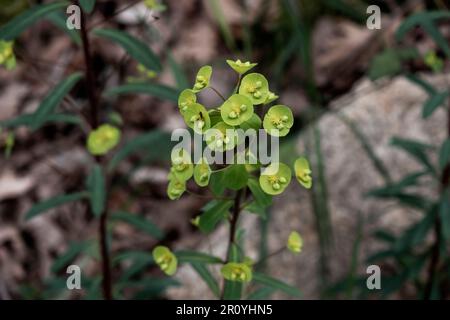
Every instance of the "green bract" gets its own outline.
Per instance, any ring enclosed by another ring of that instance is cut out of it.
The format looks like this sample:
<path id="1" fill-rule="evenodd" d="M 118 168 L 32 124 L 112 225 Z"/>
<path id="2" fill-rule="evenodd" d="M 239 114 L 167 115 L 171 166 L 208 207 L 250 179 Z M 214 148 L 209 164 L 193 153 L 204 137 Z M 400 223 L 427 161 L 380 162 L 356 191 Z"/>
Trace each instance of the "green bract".
<path id="1" fill-rule="evenodd" d="M 194 103 L 187 107 L 187 111 L 182 112 L 182 114 L 186 124 L 191 128 L 197 133 L 202 133 L 211 127 L 209 114 L 204 106 L 198 103 Z"/>
<path id="2" fill-rule="evenodd" d="M 310 189 L 312 185 L 312 181 L 311 172 L 308 160 L 307 159 L 302 157 L 303 158 L 299 158 L 295 161 L 294 168 L 296 177 L 299 183 L 303 186 L 308 189 Z"/>
<path id="3" fill-rule="evenodd" d="M 8 41 L 0 40 L 0 65 L 4 65 L 7 70 L 11 70 L 15 68 L 16 64 L 16 59 L 13 50 L 13 41 Z"/>
<path id="4" fill-rule="evenodd" d="M 177 270 L 177 259 L 175 255 L 170 251 L 170 249 L 164 246 L 159 246 L 155 247 L 152 253 L 154 261 L 157 263 L 163 272 L 170 276 L 174 274 Z"/>
<path id="5" fill-rule="evenodd" d="M 247 72 L 251 69 L 257 65 L 257 63 L 250 63 L 249 61 L 245 62 L 243 62 L 239 59 L 235 61 L 231 60 L 226 60 L 226 61 L 230 67 L 236 71 L 238 73 L 242 75 L 243 74 Z"/>
<path id="6" fill-rule="evenodd" d="M 208 185 L 211 173 L 211 170 L 205 158 L 202 158 L 196 165 L 194 169 L 194 179 L 197 184 L 202 187 L 204 187 Z"/>
<path id="7" fill-rule="evenodd" d="M 194 171 L 192 162 L 189 153 L 184 149 L 177 149 L 172 152 L 172 164 L 171 173 L 177 180 L 182 181 L 186 181 L 192 177 Z"/>
<path id="8" fill-rule="evenodd" d="M 207 132 L 206 138 L 206 142 L 208 146 L 211 150 L 218 151 L 232 150 L 236 146 L 237 142 L 237 136 L 233 127 L 223 122 L 219 122 Z M 230 136 L 230 132 L 234 133 Z M 228 135 L 226 134 L 228 130 Z"/>
<path id="9" fill-rule="evenodd" d="M 255 113 L 253 113 L 250 119 L 240 124 L 240 128 L 241 128 L 244 130 L 252 129 L 257 130 L 261 128 L 262 121 L 261 120 L 259 116 Z"/>
<path id="10" fill-rule="evenodd" d="M 270 91 L 269 91 L 265 102 L 264 103 L 264 104 L 268 104 L 274 101 L 280 97 L 274 93 Z"/>
<path id="11" fill-rule="evenodd" d="M 253 113 L 253 107 L 252 103 L 250 99 L 243 95 L 237 94 L 233 94 L 229 99 L 225 101 L 221 107 L 221 116 L 224 122 L 232 126 L 236 126 L 248 120 L 252 117 Z"/>
<path id="12" fill-rule="evenodd" d="M 138 64 L 137 67 L 138 72 L 144 77 L 150 79 L 156 78 L 155 77 L 157 76 L 157 72 L 154 71 L 147 68 L 142 64 Z"/>
<path id="13" fill-rule="evenodd" d="M 121 133 L 119 129 L 111 125 L 107 124 L 103 124 L 96 129 L 90 132 L 87 141 L 87 148 L 89 152 L 93 155 L 103 155 L 112 149 L 118 144 L 120 139 Z"/>
<path id="14" fill-rule="evenodd" d="M 227 280 L 231 281 L 244 282 L 250 282 L 252 278 L 252 271 L 248 264 L 244 263 L 239 263 L 232 262 L 225 264 L 221 269 L 221 273 L 223 277 Z"/>
<path id="15" fill-rule="evenodd" d="M 425 64 L 429 67 L 435 72 L 437 73 L 442 71 L 444 67 L 444 61 L 440 58 L 438 57 L 434 51 L 429 51 L 425 56 L 424 60 Z"/>
<path id="16" fill-rule="evenodd" d="M 192 90 L 188 89 L 184 89 L 180 94 L 178 100 L 178 106 L 180 109 L 180 110 L 182 113 L 187 111 L 189 107 L 197 101 L 197 98 L 195 94 Z"/>
<path id="17" fill-rule="evenodd" d="M 297 254 L 301 252 L 303 244 L 303 240 L 299 233 L 295 231 L 292 231 L 290 234 L 286 245 L 289 250 L 295 254 Z"/>
<path id="18" fill-rule="evenodd" d="M 263 126 L 267 133 L 274 136 L 282 137 L 287 135 L 290 129 L 293 125 L 293 115 L 289 107 L 282 105 L 276 105 L 271 107 L 265 116 L 263 122 Z"/>
<path id="19" fill-rule="evenodd" d="M 261 104 L 265 102 L 269 93 L 268 85 L 268 81 L 262 74 L 256 73 L 252 73 L 247 75 L 242 79 L 241 84 L 239 88 L 239 94 L 247 96 L 252 102 L 254 106 L 255 105 Z"/>
<path id="20" fill-rule="evenodd" d="M 289 184 L 291 180 L 291 172 L 290 168 L 286 165 L 282 163 L 273 163 L 264 169 L 259 178 L 259 182 L 262 189 L 265 193 L 272 195 L 277 195 L 283 192 Z"/>
<path id="21" fill-rule="evenodd" d="M 172 200 L 176 200 L 180 198 L 185 191 L 186 189 L 186 181 L 178 178 L 171 171 L 171 175 L 169 177 L 169 183 L 167 189 L 167 193 L 168 197 Z"/>
<path id="22" fill-rule="evenodd" d="M 212 72 L 212 67 L 210 66 L 203 66 L 198 72 L 197 74 L 195 83 L 192 90 L 196 93 L 204 89 L 209 86 L 210 76 L 211 78 Z"/>

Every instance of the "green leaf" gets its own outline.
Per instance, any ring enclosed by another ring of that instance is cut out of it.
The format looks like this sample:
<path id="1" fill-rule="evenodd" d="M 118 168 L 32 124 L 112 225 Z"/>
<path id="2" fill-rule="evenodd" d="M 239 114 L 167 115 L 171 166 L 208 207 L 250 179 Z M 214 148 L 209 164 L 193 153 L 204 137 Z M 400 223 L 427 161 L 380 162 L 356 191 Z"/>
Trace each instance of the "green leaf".
<path id="1" fill-rule="evenodd" d="M 440 92 L 433 95 L 426 101 L 423 107 L 422 113 L 422 117 L 425 119 L 432 115 L 435 110 L 445 102 L 450 93 L 446 91 L 447 92 Z"/>
<path id="2" fill-rule="evenodd" d="M 34 6 L 14 18 L 0 28 L 0 39 L 7 41 L 13 40 L 17 37 L 31 25 L 38 21 L 40 19 L 44 17 L 49 13 L 65 7 L 68 5 L 68 2 L 55 2 L 53 3 L 38 5 Z"/>
<path id="3" fill-rule="evenodd" d="M 107 95 L 112 95 L 135 94 L 140 93 L 149 95 L 154 96 L 160 99 L 165 100 L 171 101 L 177 103 L 180 91 L 174 88 L 163 85 L 152 83 L 131 83 L 111 88 L 104 93 Z"/>
<path id="4" fill-rule="evenodd" d="M 194 251 L 185 250 L 181 250 L 174 253 L 177 258 L 179 263 L 193 263 L 214 264 L 218 264 L 225 263 L 219 258 L 205 253 Z"/>
<path id="5" fill-rule="evenodd" d="M 301 296 L 301 294 L 300 290 L 281 281 L 266 275 L 258 272 L 254 272 L 253 275 L 253 280 L 256 282 L 261 284 L 275 289 L 280 290 L 291 296 L 297 297 Z"/>
<path id="6" fill-rule="evenodd" d="M 445 140 L 441 147 L 439 154 L 439 165 L 442 171 L 444 169 L 449 162 L 450 156 L 450 138 L 449 138 Z"/>
<path id="7" fill-rule="evenodd" d="M 446 54 L 450 59 L 450 48 L 445 38 L 439 31 L 435 24 L 438 20 L 449 19 L 450 17 L 450 12 L 446 11 L 424 11 L 410 16 L 405 20 L 403 22 L 397 30 L 396 34 L 397 40 L 402 40 L 409 31 L 418 25 L 422 27 L 433 39 L 441 48 Z"/>
<path id="8" fill-rule="evenodd" d="M 191 263 L 191 264 L 193 268 L 197 273 L 205 282 L 211 290 L 218 299 L 220 295 L 220 291 L 219 286 L 216 280 L 205 265 L 200 263 Z"/>
<path id="9" fill-rule="evenodd" d="M 84 11 L 87 13 L 91 13 L 93 10 L 95 6 L 96 0 L 79 0 L 79 3 L 83 10 Z"/>
<path id="10" fill-rule="evenodd" d="M 3 121 L 0 121 L 0 127 L 9 128 L 15 128 L 21 126 L 27 126 L 31 127 L 34 121 L 34 116 L 33 112 L 28 114 L 24 114 L 15 118 Z M 54 122 L 57 123 L 59 122 L 78 125 L 82 123 L 79 117 L 74 115 L 66 114 L 58 113 L 60 114 L 51 114 L 46 117 L 44 121 L 43 125 Z"/>
<path id="11" fill-rule="evenodd" d="M 255 201 L 251 201 L 248 205 L 245 206 L 245 210 L 250 212 L 251 213 L 259 215 L 262 219 L 266 219 L 267 217 L 266 207 L 262 207 L 260 204 Z"/>
<path id="12" fill-rule="evenodd" d="M 242 282 L 225 280 L 224 289 L 223 299 L 226 300 L 238 300 L 241 298 L 243 285 L 242 286 Z M 239 252 L 239 248 L 234 244 L 232 244 L 228 257 L 228 262 L 239 262 L 241 258 Z"/>
<path id="13" fill-rule="evenodd" d="M 449 190 L 446 190 L 443 194 L 441 199 L 440 201 L 439 210 L 439 214 L 441 222 L 441 231 L 445 240 L 446 240 L 450 239 L 450 197 Z"/>
<path id="14" fill-rule="evenodd" d="M 272 203 L 272 196 L 264 192 L 261 188 L 259 182 L 255 179 L 252 178 L 248 180 L 247 185 L 249 188 L 255 200 L 260 206 L 264 208 L 270 206 Z"/>
<path id="15" fill-rule="evenodd" d="M 82 42 L 81 38 L 77 30 L 67 28 L 67 19 L 66 15 L 62 12 L 58 11 L 59 12 L 51 12 L 51 13 L 47 15 L 46 19 L 48 20 L 64 32 L 71 38 L 73 42 L 79 46 L 81 46 Z"/>
<path id="16" fill-rule="evenodd" d="M 404 139 L 399 137 L 394 137 L 391 141 L 391 145 L 395 146 L 403 150 L 408 153 L 417 160 L 421 163 L 435 175 L 435 170 L 430 162 L 426 153 L 427 150 L 432 148 L 432 146 L 423 143 L 408 139 Z"/>
<path id="17" fill-rule="evenodd" d="M 105 38 L 118 44 L 124 48 L 126 52 L 143 65 L 148 69 L 152 70 L 159 73 L 162 69 L 162 67 L 158 57 L 149 48 L 145 43 L 137 39 L 129 34 L 125 32 L 112 29 L 97 29 L 92 32 L 96 35 L 100 37 Z"/>
<path id="18" fill-rule="evenodd" d="M 227 188 L 234 190 L 238 190 L 243 188 L 247 185 L 248 177 L 248 173 L 245 167 L 245 165 L 241 164 L 233 164 L 226 168 L 224 171 L 222 182 L 225 186 Z"/>
<path id="19" fill-rule="evenodd" d="M 201 231 L 208 233 L 212 231 L 219 222 L 227 216 L 229 210 L 234 203 L 230 200 L 222 200 L 218 201 L 215 201 L 214 205 L 203 213 L 200 217 L 199 227 Z"/>
<path id="20" fill-rule="evenodd" d="M 168 59 L 171 70 L 177 84 L 177 89 L 182 90 L 186 89 L 190 87 L 189 81 L 187 80 L 185 72 L 183 70 L 181 65 L 176 62 L 171 54 L 169 54 Z"/>
<path id="21" fill-rule="evenodd" d="M 108 170 L 111 171 L 115 169 L 119 163 L 132 154 L 139 151 L 151 149 L 155 154 L 157 154 L 166 148 L 171 148 L 170 134 L 156 130 L 151 131 L 133 138 L 129 141 L 125 143 L 123 147 L 115 154 L 108 164 Z"/>
<path id="22" fill-rule="evenodd" d="M 103 174 L 102 169 L 97 163 L 93 168 L 90 175 L 88 179 L 88 185 L 89 189 L 88 190 L 90 194 L 90 203 L 93 214 L 98 218 L 104 211 L 106 200 L 106 193 L 105 180 Z"/>
<path id="23" fill-rule="evenodd" d="M 33 206 L 25 215 L 25 219 L 28 220 L 48 210 L 62 205 L 66 203 L 77 201 L 88 197 L 88 192 L 79 192 L 65 195 L 59 195 L 46 200 L 39 203 Z"/>
<path id="24" fill-rule="evenodd" d="M 268 287 L 263 287 L 256 290 L 255 291 L 248 295 L 247 300 L 265 300 L 269 298 L 271 294 L 273 294 L 275 290 L 274 288 Z"/>
<path id="25" fill-rule="evenodd" d="M 164 234 L 159 227 L 149 220 L 141 216 L 127 212 L 123 211 L 117 211 L 112 214 L 111 218 L 112 220 L 125 222 L 140 230 L 141 230 L 154 237 L 160 240 L 164 237 Z"/>
<path id="26" fill-rule="evenodd" d="M 369 69 L 369 77 L 374 80 L 381 78 L 385 76 L 394 76 L 398 74 L 402 71 L 402 62 L 413 59 L 418 57 L 418 52 L 414 49 L 400 49 L 388 48 L 376 56 L 374 58 L 371 62 Z"/>
<path id="27" fill-rule="evenodd" d="M 54 260 L 53 264 L 52 265 L 51 270 L 54 274 L 60 271 L 71 262 L 90 245 L 90 241 L 83 241 L 81 242 L 75 242 L 70 244 L 68 248 L 64 253 Z"/>
<path id="28" fill-rule="evenodd" d="M 369 196 L 378 197 L 382 198 L 385 197 L 395 196 L 400 193 L 404 192 L 404 188 L 405 189 L 412 186 L 418 185 L 419 179 L 426 175 L 429 172 L 418 172 L 416 173 L 408 174 L 399 181 L 394 183 L 390 183 L 385 186 L 384 187 L 372 190 L 368 194 Z"/>
<path id="29" fill-rule="evenodd" d="M 32 127 L 34 130 L 40 127 L 46 120 L 47 116 L 53 112 L 61 102 L 63 99 L 70 91 L 73 87 L 82 77 L 81 73 L 76 72 L 68 77 L 54 88 L 43 100 L 34 114 L 34 119 L 32 125 Z"/>
<path id="30" fill-rule="evenodd" d="M 225 186 L 222 181 L 224 177 L 224 171 L 219 171 L 217 172 L 213 172 L 210 177 L 210 180 L 209 185 L 213 194 L 217 196 L 220 196 L 225 190 Z"/>
<path id="31" fill-rule="evenodd" d="M 408 79 L 408 80 L 418 85 L 419 86 L 431 96 L 437 93 L 437 90 L 428 82 L 418 77 L 413 74 L 410 74 L 405 77 Z"/>

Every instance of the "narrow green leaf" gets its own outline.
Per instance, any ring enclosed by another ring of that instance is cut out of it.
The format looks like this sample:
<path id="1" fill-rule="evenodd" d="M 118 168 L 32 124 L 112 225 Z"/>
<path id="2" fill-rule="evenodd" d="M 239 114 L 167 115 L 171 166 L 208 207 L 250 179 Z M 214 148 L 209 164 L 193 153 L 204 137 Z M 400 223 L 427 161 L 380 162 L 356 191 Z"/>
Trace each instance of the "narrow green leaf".
<path id="1" fill-rule="evenodd" d="M 106 199 L 106 193 L 105 180 L 103 174 L 102 169 L 97 163 L 93 168 L 90 175 L 88 179 L 88 183 L 90 196 L 90 203 L 93 214 L 98 218 L 104 211 Z"/>
<path id="2" fill-rule="evenodd" d="M 200 217 L 199 227 L 201 231 L 206 232 L 211 232 L 220 221 L 225 218 L 229 210 L 233 204 L 233 202 L 229 200 L 222 200 L 220 201 L 216 201 L 212 207 L 204 212 Z"/>
<path id="3" fill-rule="evenodd" d="M 37 5 L 32 7 L 19 15 L 15 17 L 6 24 L 0 27 L 0 39 L 8 41 L 13 40 L 18 36 L 26 29 L 40 19 L 44 17 L 49 13 L 65 7 L 70 3 L 63 1 L 65 2 L 56 2 L 47 4 Z"/>
<path id="4" fill-rule="evenodd" d="M 95 6 L 96 0 L 79 0 L 80 5 L 85 12 L 87 13 L 91 13 L 93 10 Z"/>
<path id="5" fill-rule="evenodd" d="M 151 264 L 155 261 L 153 261 L 153 256 L 151 252 L 152 251 L 140 251 L 134 250 L 132 251 L 129 250 L 122 252 L 115 255 L 112 261 L 112 265 L 115 266 L 124 261 L 129 260 L 133 261 L 138 260 L 144 260 L 148 261 L 149 264 Z"/>
<path id="6" fill-rule="evenodd" d="M 131 83 L 111 88 L 104 93 L 107 95 L 114 95 L 135 94 L 139 93 L 143 94 L 147 94 L 158 98 L 162 100 L 166 100 L 174 102 L 178 102 L 179 90 L 164 85 L 152 83 Z"/>
<path id="7" fill-rule="evenodd" d="M 45 212 L 50 209 L 60 206 L 67 203 L 77 201 L 88 197 L 88 193 L 84 192 L 79 192 L 71 194 L 63 195 L 59 195 L 46 200 L 39 203 L 33 206 L 25 215 L 25 219 L 28 220 L 36 216 Z"/>
<path id="8" fill-rule="evenodd" d="M 446 190 L 443 194 L 440 203 L 439 210 L 439 214 L 441 222 L 441 231 L 445 240 L 447 240 L 450 239 L 450 195 L 448 190 Z"/>
<path id="9" fill-rule="evenodd" d="M 205 282 L 211 290 L 218 299 L 220 295 L 220 291 L 219 286 L 216 280 L 208 269 L 204 264 L 196 263 L 191 263 L 191 264 L 193 268 L 197 273 Z"/>
<path id="10" fill-rule="evenodd" d="M 32 127 L 34 130 L 43 125 L 46 121 L 46 117 L 54 111 L 61 102 L 63 100 L 64 96 L 68 94 L 73 87 L 82 77 L 81 73 L 76 72 L 68 77 L 54 88 L 43 100 L 34 114 L 34 118 L 33 120 Z"/>
<path id="11" fill-rule="evenodd" d="M 183 250 L 179 250 L 181 251 L 177 251 L 173 254 L 175 254 L 177 258 L 179 263 L 193 263 L 214 264 L 218 264 L 225 263 L 220 258 L 204 253 L 195 251 Z"/>
<path id="12" fill-rule="evenodd" d="M 269 298 L 271 294 L 272 294 L 276 291 L 274 288 L 270 287 L 263 287 L 256 290 L 250 294 L 248 295 L 247 300 L 265 300 Z"/>
<path id="13" fill-rule="evenodd" d="M 118 44 L 124 48 L 126 52 L 147 68 L 156 72 L 161 72 L 162 68 L 161 64 L 158 57 L 154 54 L 152 50 L 142 41 L 137 39 L 129 34 L 125 32 L 113 29 L 97 29 L 92 32 L 96 35 L 100 37 L 105 38 Z"/>
<path id="14" fill-rule="evenodd" d="M 149 220 L 141 216 L 127 212 L 123 211 L 114 212 L 111 216 L 112 220 L 125 222 L 131 225 L 136 228 L 145 232 L 151 236 L 159 240 L 163 238 L 164 234 L 161 229 Z"/>
<path id="15" fill-rule="evenodd" d="M 177 88 L 180 90 L 183 90 L 187 88 L 190 88 L 190 85 L 188 81 L 185 73 L 183 70 L 181 65 L 176 62 L 171 54 L 169 54 L 168 59 L 171 70 L 177 84 Z"/>
<path id="16" fill-rule="evenodd" d="M 450 158 L 450 138 L 449 138 L 445 140 L 441 147 L 439 154 L 439 165 L 442 171 L 449 162 Z"/>
<path id="17" fill-rule="evenodd" d="M 108 170 L 110 171 L 115 169 L 119 163 L 132 154 L 139 151 L 151 149 L 153 153 L 158 153 L 166 147 L 170 148 L 171 144 L 170 138 L 170 134 L 156 130 L 138 136 L 125 143 L 123 147 L 115 154 L 108 164 Z"/>
<path id="18" fill-rule="evenodd" d="M 27 126 L 31 127 L 34 120 L 34 116 L 33 112 L 28 114 L 24 114 L 15 118 L 3 121 L 0 121 L 0 127 L 10 128 L 14 128 L 22 126 Z M 59 123 L 64 123 L 78 125 L 81 123 L 81 119 L 77 116 L 68 114 L 56 113 L 58 114 L 51 114 L 46 117 L 43 124 L 54 123 L 52 122 Z"/>
<path id="19" fill-rule="evenodd" d="M 81 46 L 82 43 L 81 38 L 77 30 L 75 29 L 71 29 L 67 28 L 67 18 L 65 14 L 63 12 L 59 11 L 55 11 L 47 15 L 47 19 L 70 37 L 74 43 L 80 46 Z"/>
<path id="20" fill-rule="evenodd" d="M 421 163 L 435 175 L 435 170 L 428 158 L 426 151 L 433 147 L 424 143 L 423 143 L 408 139 L 398 137 L 394 137 L 391 141 L 391 145 L 395 146 L 403 150 L 408 153 L 417 160 Z"/>
<path id="21" fill-rule="evenodd" d="M 440 92 L 433 95 L 426 101 L 423 107 L 422 113 L 422 117 L 425 119 L 432 115 L 435 110 L 440 106 L 444 104 L 450 93 L 446 91 L 447 92 Z"/>
<path id="22" fill-rule="evenodd" d="M 258 203 L 256 201 L 252 201 L 252 202 L 245 206 L 245 210 L 251 213 L 259 215 L 262 219 L 267 219 L 267 207 L 263 207 Z"/>
<path id="23" fill-rule="evenodd" d="M 437 92 L 437 90 L 428 82 L 420 78 L 413 74 L 408 74 L 406 77 L 408 80 L 418 85 L 419 86 L 431 96 L 436 94 Z"/>
<path id="24" fill-rule="evenodd" d="M 301 293 L 299 289 L 295 287 L 289 285 L 279 280 L 274 278 L 258 272 L 254 272 L 253 275 L 253 280 L 256 282 L 261 284 L 275 289 L 280 290 L 292 296 L 297 297 L 301 296 Z"/>
<path id="25" fill-rule="evenodd" d="M 54 274 L 60 271 L 71 262 L 90 245 L 90 241 L 83 241 L 81 242 L 77 242 L 71 243 L 66 251 L 56 259 L 54 261 L 52 265 L 51 270 Z"/>

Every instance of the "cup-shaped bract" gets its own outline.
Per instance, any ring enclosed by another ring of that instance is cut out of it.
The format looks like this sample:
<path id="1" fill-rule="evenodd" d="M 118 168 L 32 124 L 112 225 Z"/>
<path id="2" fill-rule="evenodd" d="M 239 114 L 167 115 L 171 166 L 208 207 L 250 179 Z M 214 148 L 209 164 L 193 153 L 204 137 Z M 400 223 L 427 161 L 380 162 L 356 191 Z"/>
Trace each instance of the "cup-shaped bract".
<path id="1" fill-rule="evenodd" d="M 164 273 L 170 276 L 171 276 L 176 273 L 177 269 L 177 264 L 178 264 L 176 256 L 172 253 L 170 249 L 164 246 L 158 246 L 153 249 L 152 254 L 154 260 L 159 266 Z"/>
<path id="2" fill-rule="evenodd" d="M 263 104 L 266 100 L 269 93 L 269 87 L 267 79 L 261 74 L 257 73 L 252 73 L 245 76 L 242 80 L 239 89 L 239 94 L 243 95 L 247 97 L 252 101 L 253 105 Z"/>
<path id="3" fill-rule="evenodd" d="M 250 282 L 252 278 L 252 272 L 251 268 L 248 264 L 244 263 L 228 262 L 230 263 L 225 264 L 221 269 L 221 273 L 222 275 L 226 280 L 240 282 Z"/>
<path id="4" fill-rule="evenodd" d="M 224 122 L 229 125 L 233 126 L 237 126 L 244 122 L 248 120 L 252 117 L 254 111 L 252 101 L 244 95 L 234 94 L 224 102 L 220 109 L 221 109 L 221 116 Z"/>
<path id="5" fill-rule="evenodd" d="M 171 174 L 173 176 L 180 181 L 187 181 L 192 177 L 194 168 L 191 158 L 188 152 L 184 148 L 180 148 L 172 151 L 171 160 L 172 161 Z"/>
<path id="6" fill-rule="evenodd" d="M 104 155 L 112 149 L 118 144 L 120 140 L 121 134 L 120 130 L 118 128 L 108 124 L 103 124 L 96 129 L 90 132 L 87 141 L 87 148 L 89 152 L 93 155 Z"/>
<path id="7" fill-rule="evenodd" d="M 0 40 L 0 65 L 4 65 L 7 70 L 11 70 L 15 68 L 16 64 L 16 60 L 13 49 L 14 42 L 12 41 L 8 41 Z"/>
<path id="8" fill-rule="evenodd" d="M 262 189 L 265 193 L 272 195 L 277 195 L 282 193 L 286 188 L 289 184 L 291 180 L 291 169 L 286 165 L 282 163 L 273 163 L 264 169 L 259 178 L 259 182 Z"/>
<path id="9" fill-rule="evenodd" d="M 194 92 L 190 89 L 184 89 L 180 94 L 178 98 L 178 106 L 180 110 L 182 113 L 187 111 L 189 107 L 197 101 L 197 98 Z"/>
<path id="10" fill-rule="evenodd" d="M 196 78 L 195 83 L 192 90 L 196 93 L 208 87 L 212 73 L 212 67 L 207 65 L 208 66 L 205 66 L 201 67 L 197 74 Z"/>
<path id="11" fill-rule="evenodd" d="M 289 250 L 295 254 L 297 254 L 301 252 L 303 245 L 303 240 L 299 233 L 295 231 L 292 231 L 289 236 L 287 242 L 286 246 L 288 249 Z"/>
<path id="12" fill-rule="evenodd" d="M 211 127 L 209 114 L 204 106 L 198 103 L 192 103 L 186 111 L 182 112 L 183 117 L 187 126 L 194 130 L 197 133 L 202 134 Z"/>
<path id="13" fill-rule="evenodd" d="M 239 59 L 235 61 L 231 60 L 226 60 L 227 64 L 234 70 L 239 74 L 241 75 L 247 72 L 251 69 L 257 65 L 257 63 L 250 63 L 249 61 L 243 62 Z"/>
<path id="14" fill-rule="evenodd" d="M 312 186 L 312 179 L 311 172 L 312 174 L 308 160 L 305 158 L 301 157 L 296 160 L 294 164 L 295 175 L 297 179 L 297 180 L 301 185 L 307 189 L 310 189 Z"/>
<path id="15" fill-rule="evenodd" d="M 194 170 L 194 180 L 199 186 L 204 187 L 208 185 L 211 173 L 211 170 L 206 158 L 203 158 L 195 165 Z"/>
<path id="16" fill-rule="evenodd" d="M 267 133 L 271 135 L 281 137 L 286 136 L 289 132 L 291 127 L 293 126 L 294 120 L 292 112 L 289 107 L 282 105 L 275 105 L 269 109 L 264 118 L 263 122 L 263 126 Z"/>
<path id="17" fill-rule="evenodd" d="M 216 151 L 222 152 L 224 151 L 233 149 L 237 145 L 238 139 L 238 135 L 233 127 L 223 122 L 216 123 L 216 125 L 206 132 L 205 139 L 208 146 L 211 150 Z"/>
<path id="18" fill-rule="evenodd" d="M 168 197 L 172 200 L 176 200 L 180 198 L 186 190 L 186 181 L 180 179 L 171 172 L 169 176 L 169 183 L 167 189 L 167 193 Z"/>

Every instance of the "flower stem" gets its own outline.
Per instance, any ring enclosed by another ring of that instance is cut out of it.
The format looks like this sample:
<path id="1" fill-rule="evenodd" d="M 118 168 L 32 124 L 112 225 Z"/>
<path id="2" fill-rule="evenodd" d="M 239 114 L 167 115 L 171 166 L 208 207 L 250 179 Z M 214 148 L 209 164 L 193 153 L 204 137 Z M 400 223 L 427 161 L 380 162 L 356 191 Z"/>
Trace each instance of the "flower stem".
<path id="1" fill-rule="evenodd" d="M 214 87 L 210 86 L 209 88 L 211 88 L 223 101 L 227 101 L 226 100 L 222 94 L 216 89 Z"/>
<path id="2" fill-rule="evenodd" d="M 86 83 L 90 107 L 90 117 L 91 127 L 94 129 L 98 127 L 99 121 L 99 113 L 98 102 L 96 93 L 95 76 L 92 66 L 92 60 L 88 36 L 86 26 L 86 21 L 84 12 L 80 9 L 81 13 L 80 19 L 81 25 L 81 30 L 83 53 L 84 54 L 85 70 Z M 99 228 L 99 234 L 100 248 L 102 260 L 102 270 L 103 278 L 102 283 L 103 295 L 106 300 L 112 300 L 112 290 L 111 273 L 110 260 L 107 241 L 107 226 L 108 210 L 105 209 L 100 217 Z M 95 161 L 101 166 L 101 157 L 95 157 Z"/>

